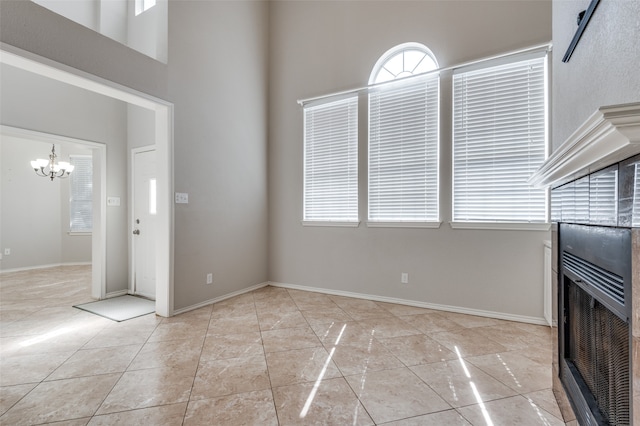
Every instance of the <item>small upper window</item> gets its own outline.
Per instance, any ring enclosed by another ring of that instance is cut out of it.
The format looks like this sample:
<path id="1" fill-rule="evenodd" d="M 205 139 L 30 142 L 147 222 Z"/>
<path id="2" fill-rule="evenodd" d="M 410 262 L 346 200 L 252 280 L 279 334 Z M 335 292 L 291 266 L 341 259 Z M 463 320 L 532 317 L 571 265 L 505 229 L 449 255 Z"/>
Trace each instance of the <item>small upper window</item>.
<path id="1" fill-rule="evenodd" d="M 369 84 L 376 84 L 400 78 L 436 70 L 438 66 L 434 56 L 426 46 L 418 43 L 406 43 L 399 46 L 394 47 L 381 56 L 375 65 L 369 80 Z"/>
<path id="2" fill-rule="evenodd" d="M 136 0 L 135 3 L 135 14 L 136 16 L 148 10 L 156 5 L 156 0 Z"/>

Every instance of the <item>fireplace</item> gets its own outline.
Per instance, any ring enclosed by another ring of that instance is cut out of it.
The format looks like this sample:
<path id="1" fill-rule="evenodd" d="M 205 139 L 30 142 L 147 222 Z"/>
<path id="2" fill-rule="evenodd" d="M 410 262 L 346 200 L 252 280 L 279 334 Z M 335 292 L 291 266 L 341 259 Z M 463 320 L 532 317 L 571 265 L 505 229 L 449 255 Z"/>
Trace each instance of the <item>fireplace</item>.
<path id="1" fill-rule="evenodd" d="M 580 425 L 630 425 L 632 412 L 631 359 L 631 254 L 631 229 L 579 225 L 561 223 L 558 230 L 561 282 L 559 300 L 562 323 L 559 329 L 559 370 L 560 378 Z"/>
<path id="2" fill-rule="evenodd" d="M 623 105 L 604 106 L 598 109 L 563 143 L 559 146 L 529 180 L 530 185 L 551 188 L 552 332 L 553 352 L 552 363 L 553 391 L 566 423 L 577 421 L 582 425 L 632 424 L 640 426 L 640 102 Z"/>

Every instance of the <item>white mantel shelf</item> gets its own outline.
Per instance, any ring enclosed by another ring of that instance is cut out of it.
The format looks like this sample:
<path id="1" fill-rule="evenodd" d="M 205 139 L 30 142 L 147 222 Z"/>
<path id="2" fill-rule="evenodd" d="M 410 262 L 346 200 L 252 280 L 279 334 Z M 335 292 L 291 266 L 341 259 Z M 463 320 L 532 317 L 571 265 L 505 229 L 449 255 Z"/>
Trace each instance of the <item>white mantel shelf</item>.
<path id="1" fill-rule="evenodd" d="M 532 176 L 528 181 L 532 186 L 540 187 L 557 186 L 576 179 L 640 153 L 640 102 L 630 104 L 602 107 L 589 117 L 547 160 Z"/>

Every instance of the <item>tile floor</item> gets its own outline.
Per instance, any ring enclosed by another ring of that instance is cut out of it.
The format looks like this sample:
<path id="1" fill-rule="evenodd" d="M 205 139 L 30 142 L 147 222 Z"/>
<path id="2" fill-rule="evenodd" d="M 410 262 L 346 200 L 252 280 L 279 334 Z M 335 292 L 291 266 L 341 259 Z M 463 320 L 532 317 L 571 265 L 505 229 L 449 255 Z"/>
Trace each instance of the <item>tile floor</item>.
<path id="1" fill-rule="evenodd" d="M 544 327 L 392 304 L 272 287 L 265 288 L 168 319 L 149 315 L 119 323 L 76 309 L 72 305 L 90 300 L 88 286 L 91 271 L 86 266 L 61 268 L 0 274 L 0 425 L 26 425 L 60 422 L 65 425 L 476 425 L 564 425 L 551 389 L 551 353 L 550 330 Z"/>

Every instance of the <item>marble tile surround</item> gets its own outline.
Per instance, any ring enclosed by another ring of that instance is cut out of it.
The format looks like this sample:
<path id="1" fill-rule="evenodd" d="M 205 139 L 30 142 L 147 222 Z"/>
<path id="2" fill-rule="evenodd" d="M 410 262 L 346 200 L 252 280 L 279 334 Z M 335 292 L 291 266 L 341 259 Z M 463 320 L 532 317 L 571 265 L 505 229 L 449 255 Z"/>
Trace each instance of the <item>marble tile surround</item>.
<path id="1" fill-rule="evenodd" d="M 70 307 L 89 300 L 89 267 L 65 267 L 27 272 L 0 274 L 0 424 L 38 424 L 60 422 L 71 425 L 149 424 L 160 425 L 280 425 L 303 424 L 340 425 L 486 425 L 489 418 L 493 424 L 565 425 L 552 390 L 552 332 L 546 327 L 282 288 L 268 287 L 170 318 L 149 315 L 119 324 Z"/>

